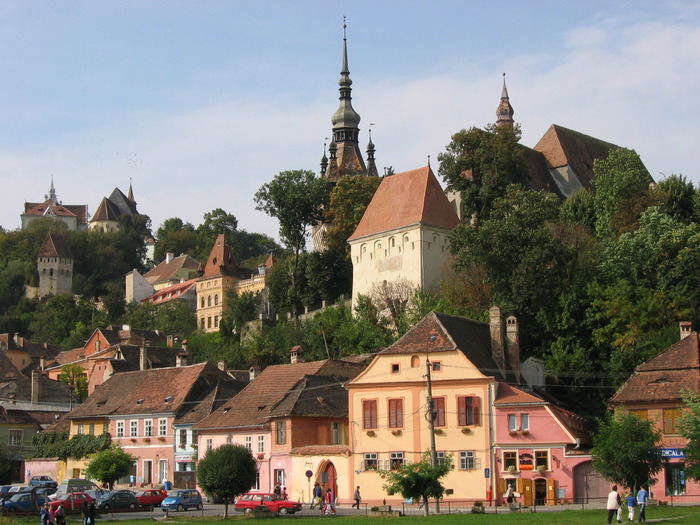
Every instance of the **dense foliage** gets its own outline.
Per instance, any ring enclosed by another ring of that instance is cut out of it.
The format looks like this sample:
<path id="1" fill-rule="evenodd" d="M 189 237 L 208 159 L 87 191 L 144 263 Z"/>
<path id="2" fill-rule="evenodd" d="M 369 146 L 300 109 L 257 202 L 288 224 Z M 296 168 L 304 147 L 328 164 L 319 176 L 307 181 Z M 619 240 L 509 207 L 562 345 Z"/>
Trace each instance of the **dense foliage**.
<path id="1" fill-rule="evenodd" d="M 397 470 L 393 470 L 386 473 L 387 482 L 384 487 L 390 494 L 398 493 L 405 499 L 411 499 L 423 502 L 424 516 L 429 516 L 428 498 L 439 499 L 443 497 L 445 490 L 440 480 L 450 472 L 452 465 L 451 457 L 445 457 L 443 461 L 433 466 L 431 461 L 430 452 L 426 452 L 419 463 L 404 463 Z"/>
<path id="2" fill-rule="evenodd" d="M 112 447 L 98 452 L 92 456 L 86 467 L 86 474 L 88 478 L 97 480 L 107 484 L 111 490 L 115 482 L 131 473 L 133 464 L 138 458 L 125 452 L 117 445 Z"/>
<path id="3" fill-rule="evenodd" d="M 69 432 L 43 432 L 34 435 L 32 441 L 34 448 L 34 457 L 39 458 L 48 458 L 55 457 L 59 459 L 64 460 L 69 458 L 79 460 L 101 451 L 111 448 L 111 436 L 107 433 L 96 436 L 88 434 L 75 435 L 69 439 Z"/>
<path id="4" fill-rule="evenodd" d="M 257 462 L 250 450 L 240 445 L 223 445 L 214 449 L 208 450 L 203 458 L 197 464 L 197 483 L 207 495 L 215 500 L 223 500 L 225 506 L 223 519 L 228 518 L 228 505 L 240 495 L 251 489 L 255 483 L 257 471 Z"/>
<path id="5" fill-rule="evenodd" d="M 680 434 L 689 441 L 685 448 L 684 471 L 689 478 L 700 481 L 700 395 L 692 392 L 685 392 L 683 399 L 688 408 L 681 420 L 681 429 Z"/>

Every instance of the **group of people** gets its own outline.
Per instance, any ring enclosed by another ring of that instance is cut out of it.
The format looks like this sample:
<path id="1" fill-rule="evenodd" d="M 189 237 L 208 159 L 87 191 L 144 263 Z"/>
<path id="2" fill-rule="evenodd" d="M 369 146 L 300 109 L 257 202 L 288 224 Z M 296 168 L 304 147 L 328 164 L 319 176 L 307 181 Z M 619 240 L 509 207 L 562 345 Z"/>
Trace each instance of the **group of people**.
<path id="1" fill-rule="evenodd" d="M 627 493 L 624 503 L 627 505 L 628 513 L 628 521 L 633 522 L 635 517 L 635 511 L 638 506 L 639 510 L 638 519 L 640 523 L 646 521 L 646 506 L 649 495 L 646 487 L 642 485 L 636 496 L 631 492 Z M 607 520 L 608 525 L 612 523 L 613 518 L 616 517 L 618 523 L 622 523 L 623 500 L 621 496 L 618 492 L 618 487 L 614 484 L 608 496 L 606 508 L 608 513 Z"/>
<path id="2" fill-rule="evenodd" d="M 41 509 L 40 514 L 41 525 L 66 525 L 65 510 L 62 505 L 58 505 L 54 510 L 47 502 Z M 94 525 L 95 523 L 96 509 L 94 500 L 92 500 L 88 503 L 86 502 L 82 507 L 83 525 Z"/>
<path id="3" fill-rule="evenodd" d="M 312 501 L 309 509 L 319 508 L 322 514 L 331 513 L 336 515 L 335 500 L 335 496 L 331 488 L 327 488 L 325 492 L 318 482 L 315 482 L 312 494 Z M 353 497 L 354 502 L 351 508 L 356 508 L 359 509 L 361 501 L 360 487 L 357 486 L 354 492 Z"/>

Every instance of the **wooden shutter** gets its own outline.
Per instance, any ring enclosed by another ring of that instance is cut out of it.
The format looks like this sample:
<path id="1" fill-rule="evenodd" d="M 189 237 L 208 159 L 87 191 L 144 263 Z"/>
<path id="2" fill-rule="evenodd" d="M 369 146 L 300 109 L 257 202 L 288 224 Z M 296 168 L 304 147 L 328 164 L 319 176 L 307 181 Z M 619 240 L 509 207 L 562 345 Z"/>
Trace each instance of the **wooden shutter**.
<path id="1" fill-rule="evenodd" d="M 473 421 L 475 426 L 479 426 L 481 421 L 481 417 L 480 398 L 475 395 L 472 399 Z"/>

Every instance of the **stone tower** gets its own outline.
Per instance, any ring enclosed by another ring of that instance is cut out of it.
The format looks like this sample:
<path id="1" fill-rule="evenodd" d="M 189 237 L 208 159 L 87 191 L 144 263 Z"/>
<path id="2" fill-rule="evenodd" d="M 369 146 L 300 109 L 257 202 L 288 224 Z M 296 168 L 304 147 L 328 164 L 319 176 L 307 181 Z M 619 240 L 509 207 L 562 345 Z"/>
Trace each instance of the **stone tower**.
<path id="1" fill-rule="evenodd" d="M 74 263 L 72 254 L 64 238 L 58 234 L 49 232 L 39 252 L 38 257 L 39 289 L 39 297 L 45 297 L 50 295 L 67 294 L 72 294 L 73 263 Z"/>

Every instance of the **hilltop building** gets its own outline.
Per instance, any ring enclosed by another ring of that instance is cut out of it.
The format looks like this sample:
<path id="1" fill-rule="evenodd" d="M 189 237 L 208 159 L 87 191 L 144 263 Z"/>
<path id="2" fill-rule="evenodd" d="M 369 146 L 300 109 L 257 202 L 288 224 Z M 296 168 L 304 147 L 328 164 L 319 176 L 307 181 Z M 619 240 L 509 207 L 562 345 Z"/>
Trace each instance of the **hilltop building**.
<path id="1" fill-rule="evenodd" d="M 64 238 L 59 234 L 49 232 L 46 237 L 39 252 L 38 257 L 37 267 L 39 275 L 39 288 L 38 297 L 42 298 L 50 295 L 67 294 L 72 294 L 73 266 L 74 260 L 69 247 Z"/>
<path id="2" fill-rule="evenodd" d="M 21 215 L 21 229 L 26 229 L 31 222 L 43 217 L 47 217 L 60 220 L 65 223 L 70 231 L 82 231 L 88 228 L 88 205 L 64 205 L 58 198 L 56 193 L 52 175 L 49 191 L 44 197 L 44 201 L 40 203 L 32 202 L 25 202 L 24 211 Z"/>
<path id="3" fill-rule="evenodd" d="M 130 183 L 127 197 L 119 188 L 115 188 L 109 198 L 105 197 L 103 198 L 89 224 L 89 229 L 94 231 L 111 232 L 118 231 L 119 227 L 119 217 L 126 215 L 134 215 L 138 214 L 136 201 L 135 201 L 131 183 Z"/>
<path id="4" fill-rule="evenodd" d="M 127 303 L 137 302 L 154 299 L 156 293 L 172 286 L 181 284 L 196 278 L 201 264 L 189 255 L 182 255 L 175 257 L 173 253 L 167 253 L 165 260 L 143 275 L 134 270 L 125 276 L 125 299 Z"/>

